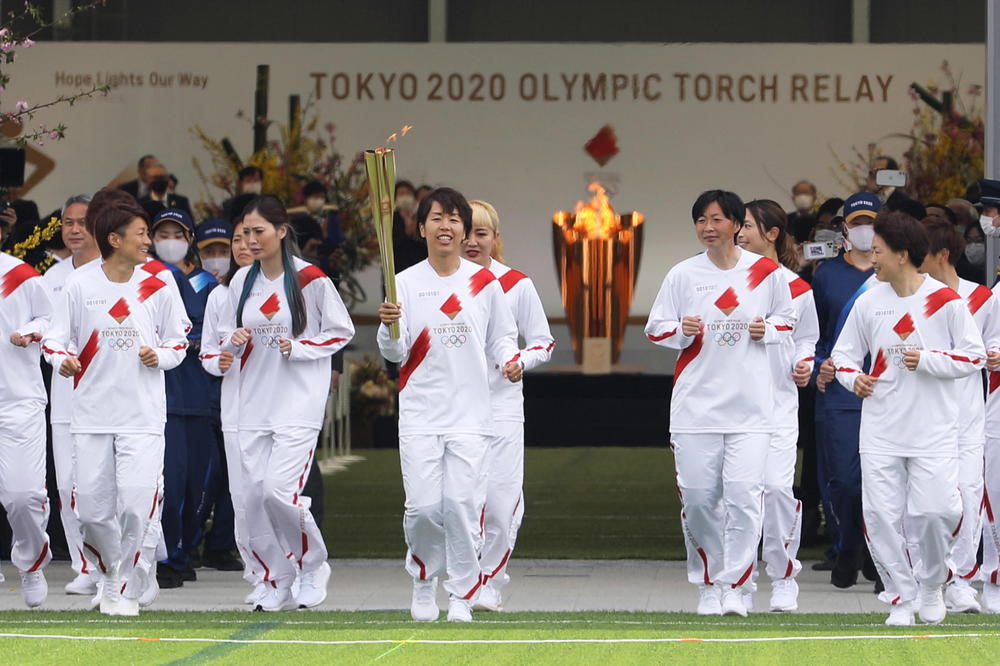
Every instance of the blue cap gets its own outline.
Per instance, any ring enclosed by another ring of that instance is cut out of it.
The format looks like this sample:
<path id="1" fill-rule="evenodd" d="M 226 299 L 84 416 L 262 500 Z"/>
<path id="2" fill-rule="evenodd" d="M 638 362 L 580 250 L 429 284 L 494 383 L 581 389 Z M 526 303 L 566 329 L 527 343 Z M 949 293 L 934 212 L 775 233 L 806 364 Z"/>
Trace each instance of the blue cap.
<path id="1" fill-rule="evenodd" d="M 980 190 L 980 200 L 983 204 L 995 207 L 1000 203 L 1000 180 L 983 179 L 978 182 Z"/>
<path id="2" fill-rule="evenodd" d="M 231 243 L 231 228 L 228 222 L 222 219 L 212 219 L 204 222 L 197 227 L 195 234 L 198 247 L 202 248 L 214 242 L 222 242 L 228 245 Z"/>
<path id="3" fill-rule="evenodd" d="M 173 208 L 168 208 L 157 213 L 152 222 L 151 229 L 154 230 L 162 222 L 167 221 L 174 222 L 182 226 L 189 233 L 194 234 L 195 230 L 193 221 L 190 215 L 184 210 Z"/>
<path id="4" fill-rule="evenodd" d="M 875 193 L 867 192 L 859 192 L 847 198 L 843 207 L 845 221 L 849 222 L 854 218 L 861 215 L 876 217 L 881 208 L 881 201 Z"/>

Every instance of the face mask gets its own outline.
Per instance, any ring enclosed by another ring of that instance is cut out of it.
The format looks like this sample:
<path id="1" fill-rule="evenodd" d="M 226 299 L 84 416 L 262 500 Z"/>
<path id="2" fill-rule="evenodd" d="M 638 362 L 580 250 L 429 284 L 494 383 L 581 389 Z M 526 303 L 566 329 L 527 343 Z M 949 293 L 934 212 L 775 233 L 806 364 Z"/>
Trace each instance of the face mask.
<path id="1" fill-rule="evenodd" d="M 823 229 L 821 230 L 817 230 L 814 235 L 815 242 L 825 243 L 836 242 L 843 236 L 834 230 Z"/>
<path id="2" fill-rule="evenodd" d="M 980 224 L 983 231 L 986 235 L 991 236 L 996 235 L 997 231 L 997 227 L 993 226 L 994 218 L 983 214 L 980 218 Z"/>
<path id="3" fill-rule="evenodd" d="M 313 214 L 316 214 L 322 211 L 322 209 L 326 202 L 324 198 L 320 197 L 312 197 L 306 200 L 305 205 L 308 211 Z"/>
<path id="4" fill-rule="evenodd" d="M 215 257 L 213 258 L 206 258 L 202 260 L 203 268 L 217 277 L 222 275 L 229 271 L 231 260 L 229 257 Z"/>
<path id="5" fill-rule="evenodd" d="M 874 234 L 875 236 L 873 225 L 867 224 L 848 229 L 848 240 L 852 248 L 864 252 L 871 251 L 873 244 Z"/>
<path id="6" fill-rule="evenodd" d="M 407 194 L 408 195 L 402 195 L 396 198 L 396 204 L 398 209 L 402 212 L 409 214 L 413 213 L 417 207 L 417 203 L 415 197 Z"/>
<path id="7" fill-rule="evenodd" d="M 815 197 L 810 194 L 798 194 L 793 196 L 793 203 L 798 211 L 806 211 L 811 210 L 815 202 Z"/>
<path id="8" fill-rule="evenodd" d="M 977 242 L 975 243 L 971 243 L 966 246 L 965 255 L 969 262 L 974 265 L 980 265 L 984 263 L 985 259 L 985 243 Z"/>
<path id="9" fill-rule="evenodd" d="M 167 179 L 163 178 L 152 180 L 149 187 L 150 191 L 154 193 L 158 196 L 161 196 L 166 193 L 169 184 Z"/>
<path id="10" fill-rule="evenodd" d="M 242 193 L 247 194 L 260 194 L 262 191 L 262 183 L 258 181 L 246 183 L 242 186 Z"/>
<path id="11" fill-rule="evenodd" d="M 186 241 L 177 239 L 156 240 L 154 246 L 158 257 L 166 262 L 176 264 L 182 261 L 188 252 L 188 244 Z"/>

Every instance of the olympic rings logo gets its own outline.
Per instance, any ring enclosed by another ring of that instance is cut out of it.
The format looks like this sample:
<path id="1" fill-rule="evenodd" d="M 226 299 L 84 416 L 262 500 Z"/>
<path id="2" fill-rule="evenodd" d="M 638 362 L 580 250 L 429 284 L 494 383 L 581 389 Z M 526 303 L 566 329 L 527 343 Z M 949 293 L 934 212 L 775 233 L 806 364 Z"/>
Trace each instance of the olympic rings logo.
<path id="1" fill-rule="evenodd" d="M 257 338 L 261 345 L 267 348 L 274 349 L 279 347 L 281 336 L 267 335 L 258 335 Z"/>
<path id="2" fill-rule="evenodd" d="M 905 365 L 902 354 L 894 354 L 892 359 L 895 366 L 899 369 L 904 369 Z"/>
<path id="3" fill-rule="evenodd" d="M 735 332 L 726 331 L 715 333 L 715 342 L 720 346 L 734 346 L 740 342 L 742 336 L 740 332 Z"/>
<path id="4" fill-rule="evenodd" d="M 442 335 L 440 339 L 442 345 L 449 349 L 454 348 L 461 348 L 467 341 L 467 337 L 463 334 L 454 334 L 450 335 Z"/>
<path id="5" fill-rule="evenodd" d="M 106 341 L 109 347 L 112 351 L 125 351 L 133 349 L 135 345 L 135 339 L 130 338 L 113 337 L 115 338 L 106 338 Z"/>

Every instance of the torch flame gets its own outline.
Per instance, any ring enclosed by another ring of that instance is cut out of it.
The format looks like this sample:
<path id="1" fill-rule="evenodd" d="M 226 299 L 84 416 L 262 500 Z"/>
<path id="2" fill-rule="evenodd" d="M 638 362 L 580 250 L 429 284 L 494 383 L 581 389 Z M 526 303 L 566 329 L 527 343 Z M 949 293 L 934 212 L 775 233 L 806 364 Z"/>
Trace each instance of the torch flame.
<path id="1" fill-rule="evenodd" d="M 619 219 L 611 206 L 605 189 L 598 182 L 593 182 L 587 188 L 594 195 L 589 202 L 578 201 L 575 210 L 575 218 L 573 229 L 591 239 L 607 239 L 614 233 L 621 230 Z"/>
<path id="2" fill-rule="evenodd" d="M 409 133 L 414 127 L 405 123 L 399 132 L 395 132 L 391 134 L 387 137 L 385 142 L 387 145 L 393 142 L 398 142 L 399 138 Z"/>

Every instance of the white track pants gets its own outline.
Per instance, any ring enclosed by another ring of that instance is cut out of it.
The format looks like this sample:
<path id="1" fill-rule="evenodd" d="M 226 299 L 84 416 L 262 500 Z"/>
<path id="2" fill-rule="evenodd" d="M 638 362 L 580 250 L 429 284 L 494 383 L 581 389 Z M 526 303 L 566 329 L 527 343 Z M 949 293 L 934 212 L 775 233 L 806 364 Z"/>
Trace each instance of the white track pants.
<path id="1" fill-rule="evenodd" d="M 797 451 L 798 427 L 783 429 L 771 437 L 764 480 L 763 547 L 763 558 L 767 575 L 772 581 L 785 578 L 794 578 L 801 571 L 801 564 L 797 558 L 801 534 L 801 502 L 794 497 L 793 490 Z"/>
<path id="2" fill-rule="evenodd" d="M 688 581 L 696 585 L 723 584 L 739 588 L 751 580 L 761 531 L 763 483 L 771 435 L 767 434 L 671 434 L 677 474 L 677 486 L 682 505 L 681 516 L 688 556 Z"/>
<path id="3" fill-rule="evenodd" d="M 74 433 L 76 508 L 82 531 L 84 546 L 87 555 L 105 577 L 123 583 L 125 597 L 137 598 L 145 586 L 148 569 L 139 566 L 142 553 L 159 534 L 158 515 L 162 491 L 164 439 L 161 434 L 126 434 L 122 435 Z M 148 565 L 147 557 L 142 564 Z"/>
<path id="4" fill-rule="evenodd" d="M 873 559 L 887 588 L 896 592 L 892 603 L 914 601 L 918 594 L 918 583 L 931 586 L 944 584 L 951 576 L 950 551 L 962 519 L 962 502 L 958 487 L 958 462 L 956 458 L 907 457 L 862 453 L 861 462 L 864 520 L 866 534 Z M 904 533 L 904 521 L 913 541 L 918 544 L 918 561 L 915 568 L 911 565 Z"/>
<path id="5" fill-rule="evenodd" d="M 523 488 L 524 454 L 524 433 L 523 422 L 495 422 L 497 436 L 491 441 L 484 472 L 486 493 L 484 515 L 484 543 L 480 559 L 484 583 L 498 590 L 510 581 L 506 571 L 524 513 Z"/>
<path id="6" fill-rule="evenodd" d="M 74 475 L 73 439 L 68 423 L 55 423 L 51 424 L 53 457 L 60 504 L 59 508 L 61 520 L 71 558 L 71 565 L 74 573 L 92 574 L 92 568 L 84 554 L 83 541 L 81 527 L 75 511 L 74 487 L 73 483 Z"/>
<path id="7" fill-rule="evenodd" d="M 452 597 L 474 599 L 482 582 L 477 546 L 481 535 L 480 508 L 482 497 L 479 486 L 491 438 L 478 435 L 406 435 L 400 437 L 400 459 L 405 495 L 404 534 L 408 550 L 405 562 L 406 571 L 415 579 L 429 580 L 447 572 L 444 587 Z"/>
<path id="8" fill-rule="evenodd" d="M 1000 510 L 1000 437 L 993 437 L 987 436 L 985 450 L 985 484 L 983 500 L 983 505 L 985 516 L 983 537 L 983 579 L 988 583 L 995 585 L 1000 584 L 1000 514 L 996 513 Z"/>
<path id="9" fill-rule="evenodd" d="M 958 479 L 963 509 L 963 519 L 951 551 L 951 559 L 955 568 L 954 575 L 974 582 L 980 567 L 977 561 L 978 551 L 983 532 L 984 452 L 984 442 L 967 443 L 959 442 Z"/>
<path id="10" fill-rule="evenodd" d="M 234 431 L 224 431 L 223 435 L 227 464 L 229 489 L 234 512 L 234 529 L 237 548 L 245 564 L 244 579 L 252 583 L 260 582 L 261 577 L 255 573 L 254 566 L 259 566 L 253 558 L 249 543 L 249 534 L 245 501 L 244 479 L 238 433 Z"/>
<path id="11" fill-rule="evenodd" d="M 0 412 L 0 501 L 7 513 L 13 536 L 11 562 L 21 571 L 35 571 L 45 566 L 51 558 L 46 527 L 49 514 L 48 496 L 45 490 L 46 452 L 45 418 L 43 405 L 33 402 L 20 402 L 4 405 Z"/>
<path id="12" fill-rule="evenodd" d="M 320 429 L 294 426 L 283 428 L 279 431 L 256 431 L 242 430 L 238 433 L 245 494 L 243 499 L 247 521 L 247 538 L 251 556 L 261 569 L 261 579 L 279 588 L 291 588 L 298 570 L 313 571 L 326 561 L 328 554 L 322 535 L 309 510 L 310 499 L 300 495 L 311 467 Z"/>

